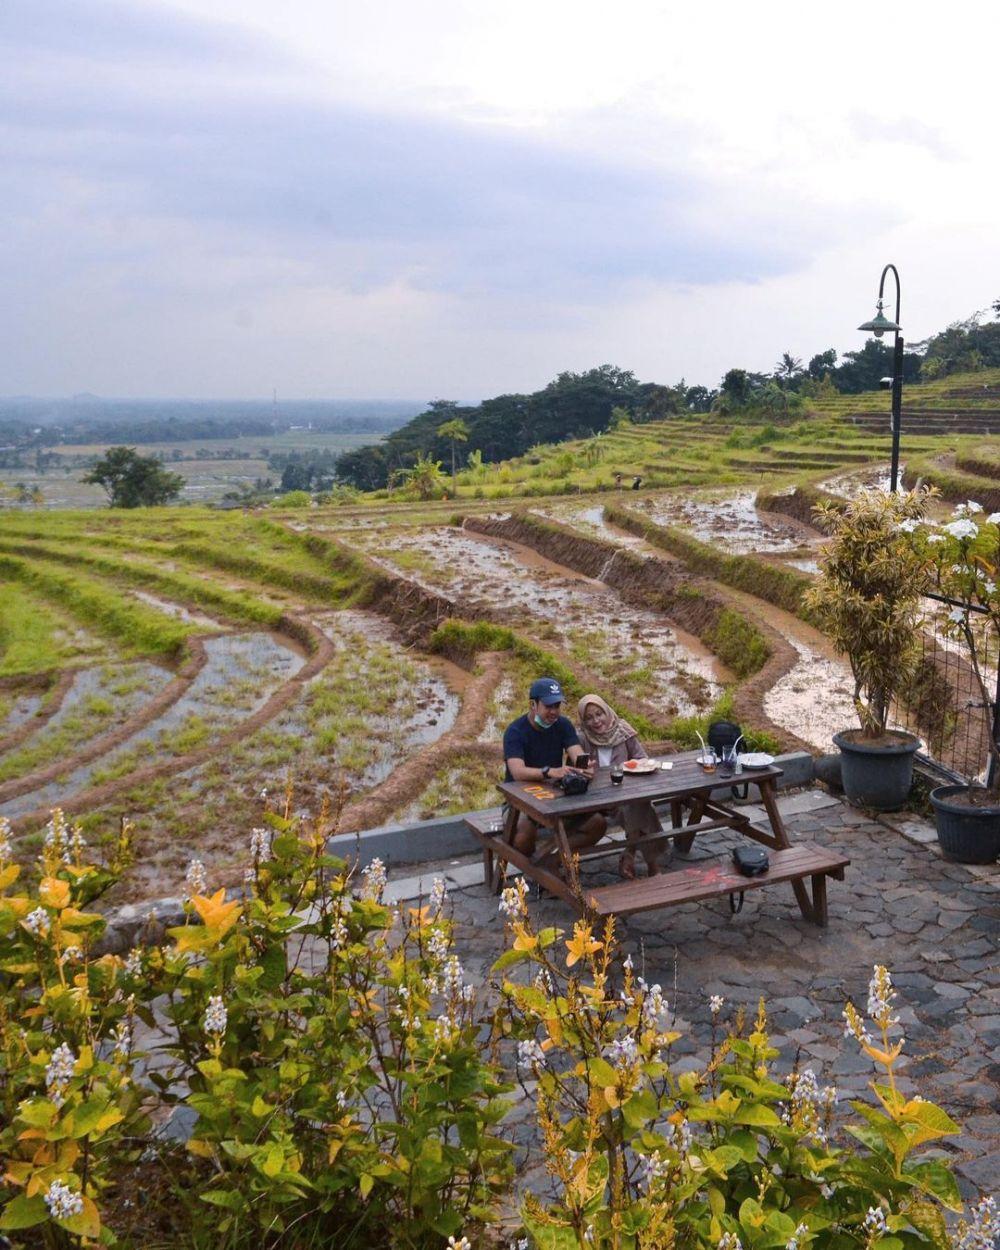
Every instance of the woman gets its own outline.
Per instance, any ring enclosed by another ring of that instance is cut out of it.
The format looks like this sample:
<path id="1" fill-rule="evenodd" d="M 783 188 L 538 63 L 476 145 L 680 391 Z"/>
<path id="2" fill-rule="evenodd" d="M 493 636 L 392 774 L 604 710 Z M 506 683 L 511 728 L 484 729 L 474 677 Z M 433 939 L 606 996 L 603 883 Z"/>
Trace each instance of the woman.
<path id="1" fill-rule="evenodd" d="M 603 698 L 589 693 L 579 701 L 580 741 L 582 747 L 599 767 L 607 767 L 613 764 L 624 764 L 627 760 L 647 758 L 647 754 L 632 726 L 617 716 Z M 662 833 L 662 827 L 652 804 L 645 799 L 626 802 L 606 814 L 618 821 L 625 831 L 628 844 L 634 843 L 641 838 Z M 635 877 L 635 851 L 631 847 L 622 854 L 619 864 L 621 875 L 629 880 Z M 650 876 L 660 873 L 659 849 L 646 846 L 642 849 Z"/>

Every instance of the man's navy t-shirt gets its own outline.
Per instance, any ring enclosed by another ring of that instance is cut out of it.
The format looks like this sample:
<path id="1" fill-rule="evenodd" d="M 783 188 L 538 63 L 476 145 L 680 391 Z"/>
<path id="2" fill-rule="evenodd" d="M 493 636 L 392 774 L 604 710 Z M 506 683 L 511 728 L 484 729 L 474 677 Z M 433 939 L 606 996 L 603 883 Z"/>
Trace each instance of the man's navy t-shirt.
<path id="1" fill-rule="evenodd" d="M 580 743 L 576 731 L 569 718 L 562 716 L 549 728 L 542 730 L 533 727 L 528 714 L 524 714 L 508 726 L 504 734 L 503 743 L 504 759 L 521 758 L 528 767 L 539 768 L 549 767 L 558 768 L 563 765 L 565 750 Z M 504 780 L 513 780 L 508 767 Z"/>

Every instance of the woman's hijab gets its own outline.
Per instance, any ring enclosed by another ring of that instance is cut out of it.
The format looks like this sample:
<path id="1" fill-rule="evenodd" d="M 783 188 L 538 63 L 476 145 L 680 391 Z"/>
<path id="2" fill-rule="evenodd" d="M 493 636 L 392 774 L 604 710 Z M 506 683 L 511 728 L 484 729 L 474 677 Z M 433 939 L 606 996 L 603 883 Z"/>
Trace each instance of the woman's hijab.
<path id="1" fill-rule="evenodd" d="M 612 747 L 625 742 L 629 739 L 637 736 L 633 727 L 614 712 L 604 699 L 595 694 L 587 694 L 578 702 L 578 713 L 581 730 L 591 745 L 602 747 Z M 597 705 L 605 712 L 608 722 L 603 731 L 599 733 L 593 730 L 584 723 L 584 713 L 587 707 L 592 704 Z"/>

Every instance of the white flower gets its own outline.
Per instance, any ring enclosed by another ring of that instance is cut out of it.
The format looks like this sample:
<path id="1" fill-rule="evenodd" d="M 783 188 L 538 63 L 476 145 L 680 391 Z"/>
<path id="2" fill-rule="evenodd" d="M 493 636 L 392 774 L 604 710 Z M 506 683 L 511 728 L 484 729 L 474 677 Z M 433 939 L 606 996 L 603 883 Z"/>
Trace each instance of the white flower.
<path id="1" fill-rule="evenodd" d="M 992 1197 L 984 1197 L 972 1210 L 968 1221 L 961 1221 L 959 1225 L 959 1235 L 955 1242 L 956 1250 L 993 1250 L 1000 1233 L 1000 1216 L 998 1212 L 996 1200 Z"/>
<path id="2" fill-rule="evenodd" d="M 47 854 L 66 863 L 70 863 L 68 828 L 62 809 L 57 807 L 52 812 L 51 818 L 46 827 L 44 846 Z"/>
<path id="3" fill-rule="evenodd" d="M 443 977 L 442 990 L 446 997 L 462 997 L 464 989 L 464 971 L 461 963 L 457 956 L 451 955 L 445 964 Z"/>
<path id="4" fill-rule="evenodd" d="M 641 976 L 636 982 L 637 986 L 644 995 L 641 1014 L 642 1022 L 646 1028 L 658 1028 L 668 1012 L 668 1004 L 663 995 L 659 983 L 649 987 Z"/>
<path id="5" fill-rule="evenodd" d="M 434 1039 L 437 1044 L 442 1045 L 446 1045 L 452 1040 L 455 1029 L 454 1023 L 447 1014 L 442 1014 L 437 1019 L 434 1026 Z"/>
<path id="6" fill-rule="evenodd" d="M 623 961 L 623 970 L 629 973 L 633 971 L 633 960 L 631 954 L 628 954 Z"/>
<path id="7" fill-rule="evenodd" d="M 919 527 L 920 523 L 919 519 L 909 518 L 898 523 L 896 528 L 899 532 L 908 533 L 913 533 Z"/>
<path id="8" fill-rule="evenodd" d="M 724 1233 L 717 1244 L 717 1250 L 743 1250 L 742 1243 L 737 1235 L 729 1233 Z"/>
<path id="9" fill-rule="evenodd" d="M 927 542 L 931 544 L 937 544 L 945 541 L 944 535 L 935 533 L 927 535 Z"/>
<path id="10" fill-rule="evenodd" d="M 795 1229 L 792 1236 L 786 1244 L 785 1250 L 799 1250 L 799 1244 L 802 1238 L 808 1234 L 808 1229 L 807 1225 L 803 1223 L 799 1223 Z"/>
<path id="11" fill-rule="evenodd" d="M 724 998 L 719 995 L 714 995 L 710 997 L 710 1009 L 713 1016 L 717 1016 L 721 1012 L 724 1002 Z"/>
<path id="12" fill-rule="evenodd" d="M 204 1031 L 211 1036 L 219 1038 L 225 1033 L 228 1021 L 228 1014 L 221 996 L 210 996 L 204 1015 L 203 1024 Z"/>
<path id="13" fill-rule="evenodd" d="M 195 895 L 204 896 L 207 892 L 207 880 L 204 865 L 199 859 L 192 859 L 188 865 L 185 876 L 185 884 L 189 898 Z"/>
<path id="14" fill-rule="evenodd" d="M 0 866 L 4 865 L 5 861 L 11 857 L 12 849 L 12 844 L 11 840 L 12 832 L 12 827 L 8 818 L 0 815 Z"/>
<path id="15" fill-rule="evenodd" d="M 124 964 L 124 971 L 127 976 L 137 976 L 141 974 L 143 969 L 143 953 L 140 947 L 132 947 Z"/>
<path id="16" fill-rule="evenodd" d="M 362 882 L 361 897 L 370 901 L 380 902 L 387 882 L 387 874 L 384 862 L 376 856 L 362 871 Z"/>
<path id="17" fill-rule="evenodd" d="M 46 1083 L 48 1096 L 57 1107 L 61 1107 L 65 1099 L 65 1091 L 72 1077 L 77 1059 L 73 1051 L 67 1044 L 63 1043 L 54 1050 L 46 1069 Z"/>
<path id="18" fill-rule="evenodd" d="M 605 1050 L 605 1057 L 616 1066 L 625 1067 L 630 1067 L 636 1063 L 638 1058 L 638 1047 L 635 1038 L 630 1034 L 620 1038 L 615 1038 Z"/>
<path id="19" fill-rule="evenodd" d="M 941 529 L 956 539 L 962 540 L 975 538 L 980 530 L 974 521 L 964 518 L 947 523 Z"/>
<path id="20" fill-rule="evenodd" d="M 508 1250 L 529 1250 L 529 1242 L 528 1238 L 521 1238 L 510 1242 Z"/>
<path id="21" fill-rule="evenodd" d="M 72 1190 L 60 1180 L 54 1180 L 49 1187 L 44 1196 L 44 1200 L 52 1220 L 67 1219 L 83 1212 L 84 1206 L 82 1196 Z"/>
<path id="22" fill-rule="evenodd" d="M 250 839 L 250 854 L 255 865 L 268 861 L 272 858 L 271 842 L 272 838 L 269 829 L 257 827 L 252 829 Z"/>
<path id="23" fill-rule="evenodd" d="M 867 1009 L 869 1017 L 881 1026 L 886 1027 L 898 1023 L 898 1018 L 892 1016 L 892 1004 L 896 996 L 888 970 L 884 966 L 876 965 L 869 983 L 869 993 Z"/>
<path id="24" fill-rule="evenodd" d="M 985 578 L 983 585 L 983 589 L 987 595 L 991 596 L 995 594 L 997 587 L 996 583 L 991 578 Z"/>
<path id="25" fill-rule="evenodd" d="M 45 937 L 49 931 L 50 923 L 48 913 L 40 907 L 35 909 L 25 917 L 24 924 L 33 935 L 37 937 Z"/>
<path id="26" fill-rule="evenodd" d="M 871 1236 L 876 1237 L 888 1234 L 888 1228 L 884 1212 L 881 1207 L 869 1207 L 863 1223 L 863 1230 Z"/>
<path id="27" fill-rule="evenodd" d="M 679 1125 L 669 1120 L 663 1130 L 663 1134 L 669 1145 L 683 1155 L 688 1153 L 692 1145 L 693 1135 L 689 1122 L 685 1120 Z"/>
<path id="28" fill-rule="evenodd" d="M 958 624 L 963 624 L 966 614 L 966 609 L 955 607 L 948 614 L 948 620 L 953 623 Z"/>
<path id="29" fill-rule="evenodd" d="M 87 844 L 83 835 L 82 826 L 78 823 L 73 826 L 69 842 L 69 849 L 75 862 L 79 864 Z"/>
<path id="30" fill-rule="evenodd" d="M 130 1055 L 133 1045 L 133 1029 L 131 1020 L 127 1018 L 119 1022 L 113 1035 L 114 1047 L 115 1054 L 124 1057 Z"/>
<path id="31" fill-rule="evenodd" d="M 432 915 L 437 915 L 441 910 L 446 900 L 447 894 L 447 888 L 445 879 L 441 877 L 436 877 L 433 882 L 431 891 L 428 902 L 430 911 Z"/>
<path id="32" fill-rule="evenodd" d="M 331 924 L 329 940 L 331 948 L 335 950 L 341 950 L 346 945 L 349 935 L 348 927 L 340 914 L 334 914 Z"/>
<path id="33" fill-rule="evenodd" d="M 986 517 L 986 523 L 992 524 L 996 524 L 1000 523 L 1000 512 L 993 512 Z"/>
<path id="34" fill-rule="evenodd" d="M 471 1244 L 468 1239 L 464 1236 L 457 1240 L 454 1236 L 449 1236 L 447 1244 L 448 1250 L 472 1250 Z"/>
<path id="35" fill-rule="evenodd" d="M 507 887 L 502 891 L 498 910 L 509 919 L 515 919 L 526 914 L 527 887 L 523 878 L 518 877 L 513 886 Z"/>
<path id="36" fill-rule="evenodd" d="M 431 932 L 428 942 L 428 952 L 431 958 L 437 961 L 442 961 L 448 957 L 450 943 L 447 935 L 442 929 L 435 927 Z"/>
<path id="37" fill-rule="evenodd" d="M 966 503 L 958 505 L 955 510 L 956 515 L 972 515 L 983 511 L 982 505 L 969 499 Z"/>
<path id="38" fill-rule="evenodd" d="M 83 958 L 83 950 L 78 946 L 72 945 L 65 948 L 59 958 L 59 963 L 64 963 L 72 961 L 77 961 Z"/>
<path id="39" fill-rule="evenodd" d="M 519 1067 L 532 1068 L 545 1065 L 545 1055 L 538 1040 L 532 1039 L 519 1042 L 517 1049 L 517 1063 Z"/>

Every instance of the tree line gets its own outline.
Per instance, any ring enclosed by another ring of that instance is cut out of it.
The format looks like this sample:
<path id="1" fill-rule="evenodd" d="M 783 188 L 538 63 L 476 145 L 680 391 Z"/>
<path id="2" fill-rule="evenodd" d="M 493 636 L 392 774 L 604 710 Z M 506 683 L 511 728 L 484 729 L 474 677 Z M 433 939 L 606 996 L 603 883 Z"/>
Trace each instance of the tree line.
<path id="1" fill-rule="evenodd" d="M 429 402 L 427 409 L 381 442 L 341 454 L 335 463 L 336 478 L 361 490 L 381 489 L 425 466 L 450 460 L 454 472 L 458 444 L 481 462 L 495 462 L 522 455 L 535 445 L 589 436 L 609 429 L 616 409 L 636 424 L 691 412 L 757 413 L 778 417 L 802 410 L 807 399 L 829 394 L 856 394 L 877 389 L 881 380 L 892 373 L 893 343 L 870 337 L 860 349 L 840 355 L 832 348 L 813 355 L 806 363 L 785 351 L 770 373 L 730 368 L 716 387 L 688 386 L 683 379 L 672 386 L 638 381 L 633 372 L 608 364 L 580 373 L 564 372 L 538 392 L 498 396 L 469 407 L 442 398 Z M 903 381 L 909 384 L 970 369 L 1000 367 L 1000 320 L 985 322 L 988 313 L 980 312 L 909 348 L 903 355 Z M 1000 318 L 1000 299 L 991 306 Z"/>

